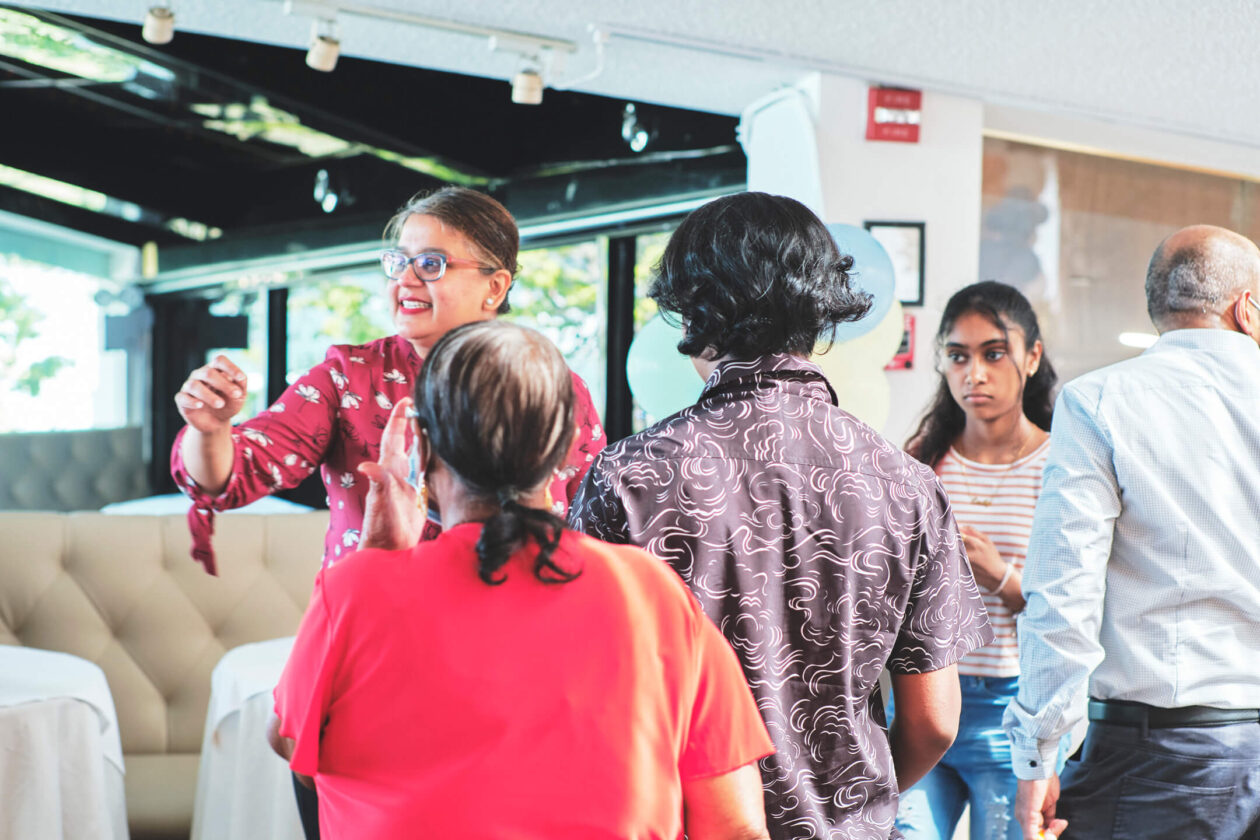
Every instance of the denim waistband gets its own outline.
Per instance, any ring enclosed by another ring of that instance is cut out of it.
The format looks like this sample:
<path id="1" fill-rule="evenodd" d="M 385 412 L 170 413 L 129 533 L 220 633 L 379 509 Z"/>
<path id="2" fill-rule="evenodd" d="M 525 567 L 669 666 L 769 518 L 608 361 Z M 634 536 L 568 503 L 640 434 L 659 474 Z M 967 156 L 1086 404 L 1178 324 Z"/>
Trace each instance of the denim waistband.
<path id="1" fill-rule="evenodd" d="M 1014 693 L 1017 689 L 1019 676 L 1005 677 L 989 677 L 959 674 L 960 686 L 964 688 L 968 687 L 985 689 L 997 693 L 1003 692 Z"/>

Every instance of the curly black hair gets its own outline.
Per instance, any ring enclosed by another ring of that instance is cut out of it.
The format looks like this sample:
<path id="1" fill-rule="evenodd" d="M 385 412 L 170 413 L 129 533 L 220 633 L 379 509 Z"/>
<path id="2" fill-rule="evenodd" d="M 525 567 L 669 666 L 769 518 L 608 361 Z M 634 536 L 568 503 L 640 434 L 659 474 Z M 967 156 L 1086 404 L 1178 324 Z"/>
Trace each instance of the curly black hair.
<path id="1" fill-rule="evenodd" d="M 684 355 L 745 360 L 777 353 L 810 355 L 820 340 L 832 338 L 837 324 L 862 318 L 871 308 L 871 296 L 853 288 L 849 280 L 854 258 L 841 254 L 826 227 L 806 206 L 792 199 L 758 192 L 747 192 L 715 199 L 689 214 L 668 242 L 649 293 L 666 314 L 676 314 L 687 332 L 677 349 Z"/>
<path id="2" fill-rule="evenodd" d="M 938 353 L 958 319 L 967 313 L 977 313 L 989 320 L 1009 338 L 1008 328 L 1015 325 L 1023 331 L 1025 349 L 1030 351 L 1041 336 L 1038 319 L 1028 299 L 1012 286 L 991 280 L 972 284 L 956 292 L 946 305 L 937 334 Z M 966 415 L 951 393 L 945 375 L 941 373 L 938 388 L 918 427 L 906 445 L 906 451 L 918 460 L 934 468 L 961 434 L 966 424 Z M 1042 430 L 1050 431 L 1058 376 L 1044 351 L 1036 372 L 1023 383 L 1022 406 L 1024 415 Z"/>

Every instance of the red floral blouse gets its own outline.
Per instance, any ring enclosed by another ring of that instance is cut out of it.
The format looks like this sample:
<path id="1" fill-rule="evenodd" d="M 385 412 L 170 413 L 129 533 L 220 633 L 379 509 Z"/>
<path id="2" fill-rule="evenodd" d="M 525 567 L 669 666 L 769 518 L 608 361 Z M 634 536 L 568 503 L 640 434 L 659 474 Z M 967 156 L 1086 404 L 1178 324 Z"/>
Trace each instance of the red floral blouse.
<path id="1" fill-rule="evenodd" d="M 330 516 L 323 561 L 325 568 L 358 547 L 369 481 L 356 471 L 361 462 L 378 460 L 381 435 L 394 402 L 410 395 L 422 361 L 407 340 L 392 335 L 360 346 L 337 345 L 330 348 L 325 359 L 292 384 L 269 409 L 235 427 L 232 434 L 235 450 L 232 472 L 225 490 L 217 497 L 205 493 L 185 470 L 180 446 L 184 430 L 176 437 L 171 456 L 172 475 L 180 489 L 193 500 L 188 516 L 193 556 L 211 574 L 218 573 L 211 540 L 215 512 L 240 507 L 271 493 L 295 487 L 318 468 L 327 490 Z M 578 440 L 550 489 L 561 517 L 593 458 L 606 444 L 606 438 L 585 383 L 574 373 Z M 431 519 L 422 538 L 431 539 L 441 528 Z"/>

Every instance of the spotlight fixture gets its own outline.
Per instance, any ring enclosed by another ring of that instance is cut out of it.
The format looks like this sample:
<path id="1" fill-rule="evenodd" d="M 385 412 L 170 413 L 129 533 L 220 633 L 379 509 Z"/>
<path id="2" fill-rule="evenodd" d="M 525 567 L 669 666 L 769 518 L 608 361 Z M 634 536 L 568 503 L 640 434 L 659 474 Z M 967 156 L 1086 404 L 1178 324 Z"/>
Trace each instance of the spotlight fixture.
<path id="1" fill-rule="evenodd" d="M 635 104 L 627 103 L 624 110 L 621 131 L 621 135 L 633 153 L 640 153 L 645 150 L 653 138 L 653 132 L 639 119 Z"/>
<path id="2" fill-rule="evenodd" d="M 312 197 L 324 213 L 331 214 L 340 207 L 347 207 L 355 203 L 355 197 L 349 193 L 344 176 L 338 176 L 326 168 L 321 168 L 316 173 L 314 181 Z"/>
<path id="3" fill-rule="evenodd" d="M 332 72 L 335 68 L 340 54 L 340 40 L 336 37 L 335 26 L 335 21 L 315 19 L 312 29 L 312 40 L 306 56 L 306 64 L 312 69 L 323 72 Z"/>
<path id="4" fill-rule="evenodd" d="M 515 104 L 538 105 L 543 101 L 544 83 L 541 75 L 536 67 L 527 64 L 515 75 L 512 81 L 511 99 Z"/>
<path id="5" fill-rule="evenodd" d="M 146 14 L 142 29 L 142 37 L 146 42 L 157 45 L 167 44 L 172 41 L 174 33 L 175 17 L 173 11 L 167 6 L 151 6 Z"/>

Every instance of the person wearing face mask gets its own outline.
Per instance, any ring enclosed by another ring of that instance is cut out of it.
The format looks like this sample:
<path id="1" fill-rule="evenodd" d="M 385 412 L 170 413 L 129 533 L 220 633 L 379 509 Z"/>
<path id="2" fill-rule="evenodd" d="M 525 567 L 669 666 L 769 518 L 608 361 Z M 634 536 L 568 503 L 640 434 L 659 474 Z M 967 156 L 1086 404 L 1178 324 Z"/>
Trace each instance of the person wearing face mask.
<path id="1" fill-rule="evenodd" d="M 1003 711 L 1016 690 L 1020 670 L 1014 617 L 1025 607 L 1020 587 L 1034 510 L 1047 452 L 1057 375 L 1044 353 L 1037 317 L 1025 296 L 1009 285 L 986 280 L 954 293 L 945 308 L 937 335 L 940 358 L 940 383 L 935 397 L 906 450 L 935 471 L 947 493 L 996 639 L 958 661 L 962 706 L 957 737 L 938 765 L 900 797 L 897 826 L 908 840 L 949 840 L 969 804 L 971 840 L 1017 840 L 1022 834 L 1013 813 L 1017 782 L 1011 771 L 1009 742 L 1001 727 Z"/>
<path id="2" fill-rule="evenodd" d="M 245 401 L 245 375 L 224 355 L 193 371 L 174 398 L 186 425 L 172 447 L 172 474 L 177 484 L 194 502 L 189 512 L 193 556 L 212 574 L 217 568 L 211 541 L 214 512 L 240 507 L 270 493 L 294 487 L 318 468 L 327 490 L 331 515 L 322 565 L 328 566 L 359 546 L 368 483 L 357 467 L 378 460 L 381 435 L 392 406 L 407 396 L 428 351 L 449 330 L 466 323 L 489 320 L 510 311 L 508 297 L 517 268 L 518 229 L 510 213 L 495 199 L 470 189 L 449 187 L 411 199 L 390 221 L 384 234 L 389 246 L 381 258 L 396 334 L 360 346 L 338 345 L 329 349 L 326 359 L 292 384 L 271 407 L 236 427 L 230 423 Z M 574 374 L 577 440 L 549 486 L 554 507 L 562 515 L 593 456 L 607 441 L 585 384 Z M 435 521 L 426 528 L 426 539 L 440 530 Z"/>
<path id="3" fill-rule="evenodd" d="M 1255 838 L 1260 827 L 1260 500 L 1260 248 L 1243 236 L 1221 228 L 1199 224 L 1173 233 L 1156 248 L 1146 275 L 1147 309 L 1160 338 L 1139 356 L 1086 374 L 1064 386 L 1056 405 L 1042 493 L 1037 505 L 1023 585 L 1026 606 L 1019 628 L 1021 684 L 1004 717 L 1019 787 L 1016 808 L 1026 839 L 1065 835 L 1074 840 L 1098 838 Z M 1087 714 L 1090 723 L 1082 751 L 1067 762 L 1060 781 L 1053 762 L 1059 739 Z"/>

